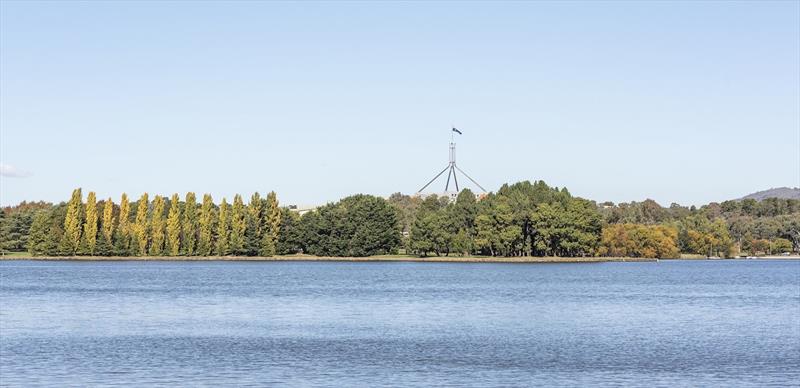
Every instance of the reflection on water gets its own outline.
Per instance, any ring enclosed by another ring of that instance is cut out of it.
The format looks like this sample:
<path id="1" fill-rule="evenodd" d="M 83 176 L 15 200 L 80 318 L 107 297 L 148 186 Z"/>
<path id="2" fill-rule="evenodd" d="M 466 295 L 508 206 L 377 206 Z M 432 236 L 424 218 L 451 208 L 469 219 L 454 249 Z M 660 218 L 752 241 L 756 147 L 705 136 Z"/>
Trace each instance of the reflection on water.
<path id="1" fill-rule="evenodd" d="M 671 386 L 675 385 L 786 386 L 800 382 L 800 261 L 742 261 L 523 265 L 519 264 L 246 262 L 19 262 L 0 262 L 0 385 L 210 385 L 371 386 L 454 385 L 458 386 L 605 385 Z"/>

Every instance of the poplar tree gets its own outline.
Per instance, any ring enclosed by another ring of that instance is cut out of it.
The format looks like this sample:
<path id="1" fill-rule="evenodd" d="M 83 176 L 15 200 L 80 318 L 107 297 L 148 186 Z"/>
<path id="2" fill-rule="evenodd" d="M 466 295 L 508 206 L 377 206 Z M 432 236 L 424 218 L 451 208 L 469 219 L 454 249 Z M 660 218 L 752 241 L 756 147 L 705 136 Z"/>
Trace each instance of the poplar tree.
<path id="1" fill-rule="evenodd" d="M 207 256 L 211 255 L 213 248 L 214 222 L 214 206 L 212 196 L 209 194 L 204 194 L 203 201 L 200 212 L 198 231 L 198 239 L 197 254 L 201 256 Z"/>
<path id="2" fill-rule="evenodd" d="M 219 207 L 219 219 L 217 227 L 217 233 L 216 250 L 218 255 L 223 256 L 228 255 L 230 252 L 229 240 L 230 234 L 230 221 L 229 206 L 227 203 L 224 197 Z"/>
<path id="3" fill-rule="evenodd" d="M 61 243 L 62 252 L 69 255 L 74 255 L 77 251 L 79 247 L 81 239 L 82 213 L 82 196 L 81 189 L 79 188 L 73 191 L 72 196 L 67 205 L 67 210 L 64 222 L 64 231 Z"/>
<path id="4" fill-rule="evenodd" d="M 168 251 L 171 256 L 177 256 L 180 254 L 181 216 L 180 207 L 178 194 L 176 192 L 171 198 L 169 212 L 167 220 L 167 235 Z"/>
<path id="5" fill-rule="evenodd" d="M 93 256 L 97 245 L 98 221 L 98 216 L 95 192 L 89 192 L 87 196 L 87 201 L 85 205 L 85 222 L 83 226 L 83 244 L 85 248 L 85 252 Z"/>
<path id="6" fill-rule="evenodd" d="M 103 225 L 102 233 L 109 245 L 112 241 L 114 230 L 114 219 L 113 214 L 114 204 L 111 198 L 107 198 L 104 205 L 102 227 Z"/>
<path id="7" fill-rule="evenodd" d="M 121 197 L 119 219 L 117 230 L 117 237 L 116 246 L 119 254 L 126 255 L 130 254 L 131 236 L 130 211 L 130 206 L 127 194 L 123 193 Z"/>
<path id="8" fill-rule="evenodd" d="M 153 205 L 153 210 L 151 218 L 151 245 L 148 253 L 152 256 L 157 256 L 162 255 L 165 242 L 165 223 L 164 219 L 165 203 L 163 196 L 154 196 Z"/>
<path id="9" fill-rule="evenodd" d="M 135 239 L 133 240 L 136 244 L 135 249 L 139 256 L 143 256 L 147 254 L 149 237 L 148 212 L 149 198 L 147 193 L 143 193 L 137 204 L 136 216 L 134 230 Z"/>
<path id="10" fill-rule="evenodd" d="M 197 239 L 197 219 L 196 198 L 194 192 L 188 192 L 185 197 L 185 204 L 183 210 L 181 224 L 181 246 L 183 254 L 187 256 L 191 256 L 195 254 Z"/>
<path id="11" fill-rule="evenodd" d="M 258 192 L 256 192 L 251 197 L 247 210 L 247 227 L 245 233 L 245 246 L 247 255 L 258 255 L 260 248 L 262 234 L 263 214 L 263 202 Z"/>
<path id="12" fill-rule="evenodd" d="M 243 203 L 242 197 L 237 193 L 234 198 L 231 215 L 230 251 L 236 255 L 241 255 L 246 253 L 245 246 L 246 216 L 246 210 Z"/>
<path id="13" fill-rule="evenodd" d="M 274 256 L 276 252 L 276 247 L 278 239 L 281 219 L 281 213 L 275 192 L 273 191 L 267 195 L 265 214 L 265 223 L 262 229 L 262 237 L 261 248 L 259 254 L 262 256 Z"/>
<path id="14" fill-rule="evenodd" d="M 95 255 L 108 256 L 114 254 L 113 243 L 113 234 L 115 229 L 114 206 L 113 201 L 109 198 L 102 201 L 102 216 L 100 222 L 100 228 L 97 239 L 97 245 L 95 251 Z M 101 202 L 97 204 L 98 209 L 99 211 Z"/>

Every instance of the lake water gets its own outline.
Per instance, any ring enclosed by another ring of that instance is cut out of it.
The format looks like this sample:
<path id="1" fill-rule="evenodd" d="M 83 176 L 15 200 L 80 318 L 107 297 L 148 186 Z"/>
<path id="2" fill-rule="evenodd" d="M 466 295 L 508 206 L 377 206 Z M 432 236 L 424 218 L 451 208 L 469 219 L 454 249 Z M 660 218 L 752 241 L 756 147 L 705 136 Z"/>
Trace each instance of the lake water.
<path id="1" fill-rule="evenodd" d="M 585 386 L 791 386 L 800 383 L 800 261 L 663 261 L 658 263 L 518 264 L 274 262 L 70 262 L 0 261 L 0 386 L 113 386 L 130 384 L 152 386 L 280 385 L 285 386 Z"/>

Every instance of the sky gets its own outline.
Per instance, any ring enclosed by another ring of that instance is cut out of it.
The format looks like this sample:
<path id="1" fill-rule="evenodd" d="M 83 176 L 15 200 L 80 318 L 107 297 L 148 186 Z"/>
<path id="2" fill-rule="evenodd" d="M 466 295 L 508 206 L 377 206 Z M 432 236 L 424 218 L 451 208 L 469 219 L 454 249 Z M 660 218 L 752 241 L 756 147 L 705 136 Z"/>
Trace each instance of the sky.
<path id="1" fill-rule="evenodd" d="M 2 0 L 0 12 L 0 204 L 9 205 L 25 200 L 65 201 L 75 187 L 97 192 L 99 198 L 193 192 L 213 194 L 214 199 L 274 190 L 283 204 L 323 204 L 358 192 L 385 196 L 395 192 L 412 194 L 447 165 L 451 126 L 457 127 L 458 166 L 492 192 L 507 182 L 542 180 L 590 200 L 622 202 L 651 198 L 666 206 L 673 202 L 689 205 L 726 200 L 773 187 L 800 186 L 800 2 L 369 2 L 24 2 Z M 439 180 L 429 191 L 443 191 L 445 182 Z"/>

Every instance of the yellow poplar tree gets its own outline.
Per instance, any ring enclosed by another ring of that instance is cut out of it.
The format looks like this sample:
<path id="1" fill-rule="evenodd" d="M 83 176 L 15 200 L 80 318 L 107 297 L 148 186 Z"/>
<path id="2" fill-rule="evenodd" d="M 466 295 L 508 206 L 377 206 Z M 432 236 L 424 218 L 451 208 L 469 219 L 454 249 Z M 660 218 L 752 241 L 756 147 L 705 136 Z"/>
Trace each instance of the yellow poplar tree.
<path id="1" fill-rule="evenodd" d="M 81 189 L 79 188 L 73 191 L 72 196 L 67 206 L 66 214 L 64 224 L 64 232 L 61 243 L 61 246 L 63 253 L 74 255 L 77 251 L 79 247 L 81 239 L 82 211 L 82 196 Z"/>
<path id="2" fill-rule="evenodd" d="M 103 215 L 103 219 L 102 223 L 103 227 L 102 232 L 106 240 L 110 244 L 111 244 L 114 231 L 114 221 L 113 212 L 114 204 L 111 198 L 108 198 L 105 202 L 104 206 Z"/>
<path id="3" fill-rule="evenodd" d="M 151 245 L 149 250 L 150 256 L 157 256 L 162 254 L 165 243 L 165 223 L 164 219 L 165 205 L 165 201 L 163 197 L 158 195 L 154 197 L 153 204 L 153 210 L 151 218 Z"/>
<path id="4" fill-rule="evenodd" d="M 143 193 L 137 204 L 137 210 L 134 228 L 136 246 L 136 250 L 141 257 L 147 254 L 149 237 L 148 212 L 149 198 L 147 193 Z"/>
<path id="5" fill-rule="evenodd" d="M 198 230 L 198 242 L 197 253 L 201 256 L 207 256 L 211 255 L 213 250 L 214 222 L 214 206 L 212 196 L 209 194 L 204 194 L 202 206 L 201 206 Z"/>
<path id="6" fill-rule="evenodd" d="M 230 254 L 230 247 L 229 243 L 230 231 L 230 221 L 229 206 L 227 203 L 224 197 L 219 207 L 219 216 L 217 236 L 217 254 L 221 256 Z"/>
<path id="7" fill-rule="evenodd" d="M 182 229 L 182 237 L 181 244 L 184 254 L 188 256 L 194 255 L 197 242 L 197 229 L 198 225 L 195 193 L 191 192 L 188 192 L 185 197 L 185 203 L 183 212 Z"/>
<path id="8" fill-rule="evenodd" d="M 239 194 L 236 194 L 234 198 L 231 215 L 230 251 L 236 255 L 241 255 L 246 253 L 244 244 L 245 242 L 246 218 L 246 212 L 242 198 Z"/>
<path id="9" fill-rule="evenodd" d="M 265 224 L 262 230 L 263 235 L 262 240 L 261 249 L 259 253 L 262 256 L 274 256 L 276 252 L 276 247 L 278 239 L 281 219 L 281 212 L 275 192 L 274 191 L 267 194 L 267 202 L 265 212 Z"/>
<path id="10" fill-rule="evenodd" d="M 170 206 L 167 221 L 167 242 L 169 254 L 172 256 L 178 256 L 180 253 L 181 217 L 179 198 L 178 194 L 176 193 L 172 195 L 170 202 Z"/>
<path id="11" fill-rule="evenodd" d="M 98 223 L 98 216 L 95 192 L 89 192 L 85 206 L 85 216 L 86 214 L 85 222 L 83 226 L 83 241 L 87 254 L 94 255 L 97 241 Z"/>
<path id="12" fill-rule="evenodd" d="M 129 250 L 130 246 L 131 233 L 130 216 L 130 206 L 127 194 L 123 193 L 121 197 L 119 220 L 117 228 L 118 236 L 117 246 L 119 249 L 121 254 L 130 254 Z"/>

